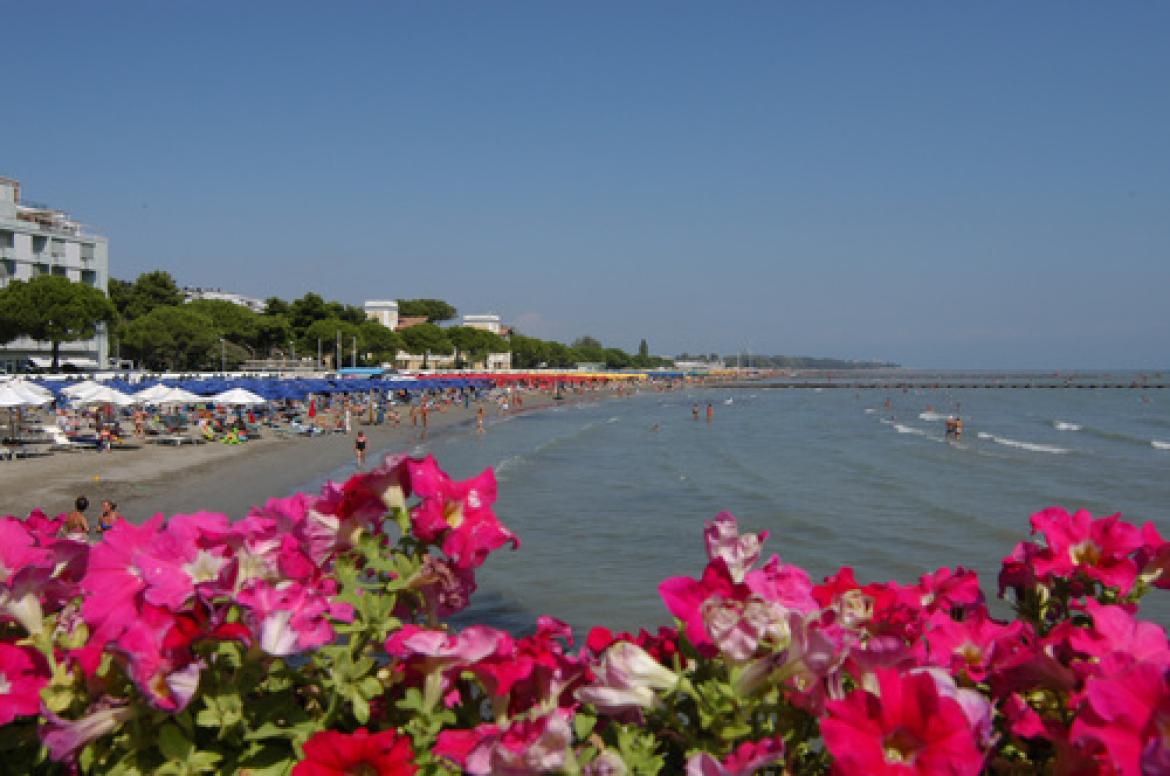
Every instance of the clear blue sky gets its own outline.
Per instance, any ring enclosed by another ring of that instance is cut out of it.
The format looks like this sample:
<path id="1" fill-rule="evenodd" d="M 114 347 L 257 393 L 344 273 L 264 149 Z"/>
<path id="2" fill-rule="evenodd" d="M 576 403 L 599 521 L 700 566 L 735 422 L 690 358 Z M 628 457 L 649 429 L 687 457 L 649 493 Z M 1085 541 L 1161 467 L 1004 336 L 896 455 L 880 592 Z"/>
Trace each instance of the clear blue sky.
<path id="1" fill-rule="evenodd" d="M 65 209 L 110 237 L 112 275 L 127 279 L 154 268 L 171 271 L 180 283 L 292 298 L 310 290 L 357 305 L 367 298 L 442 296 L 464 312 L 497 312 L 532 335 L 567 340 L 586 333 L 630 350 L 645 336 L 655 353 L 738 351 L 888 359 L 919 367 L 1170 368 L 1170 5 L 1159 2 L 798 3 L 794 2 L 493 2 L 334 3 L 250 2 L 4 3 L 0 65 L 6 84 L 0 131 L 0 174 L 22 179 L 27 197 Z"/>

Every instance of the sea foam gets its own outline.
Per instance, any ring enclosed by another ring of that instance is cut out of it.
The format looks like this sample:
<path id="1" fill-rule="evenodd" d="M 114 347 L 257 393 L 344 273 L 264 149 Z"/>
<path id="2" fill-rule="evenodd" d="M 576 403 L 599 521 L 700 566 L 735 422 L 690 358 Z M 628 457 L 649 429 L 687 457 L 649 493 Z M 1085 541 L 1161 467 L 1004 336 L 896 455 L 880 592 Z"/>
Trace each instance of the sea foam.
<path id="1" fill-rule="evenodd" d="M 978 432 L 977 436 L 981 439 L 987 439 L 999 444 L 1010 447 L 1036 452 L 1040 452 L 1052 454 L 1067 454 L 1071 452 L 1069 449 L 1055 446 L 1026 442 L 999 436 L 985 432 Z"/>
<path id="2" fill-rule="evenodd" d="M 952 416 L 932 411 L 924 411 L 918 415 L 918 418 L 925 421 L 940 421 L 949 419 Z"/>
<path id="3" fill-rule="evenodd" d="M 1151 440 L 1150 444 L 1156 449 L 1163 450 L 1170 450 L 1170 442 L 1166 442 L 1158 440 Z"/>
<path id="4" fill-rule="evenodd" d="M 1083 427 L 1079 424 L 1058 420 L 1053 421 L 1053 428 L 1059 431 L 1080 431 Z"/>

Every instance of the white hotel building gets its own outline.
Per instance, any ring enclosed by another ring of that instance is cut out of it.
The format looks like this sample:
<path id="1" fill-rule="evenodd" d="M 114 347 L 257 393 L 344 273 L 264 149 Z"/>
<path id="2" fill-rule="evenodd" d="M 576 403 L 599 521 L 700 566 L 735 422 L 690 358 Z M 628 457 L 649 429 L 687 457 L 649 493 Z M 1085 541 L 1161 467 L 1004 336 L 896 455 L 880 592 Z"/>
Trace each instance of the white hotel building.
<path id="1" fill-rule="evenodd" d="M 21 200 L 20 182 L 0 176 L 0 289 L 5 287 L 13 280 L 27 280 L 40 275 L 56 275 L 97 288 L 106 294 L 109 274 L 107 238 L 85 232 L 81 224 L 71 219 L 65 212 Z M 104 325 L 100 325 L 97 336 L 88 340 L 60 343 L 60 364 L 92 369 L 106 366 L 108 361 L 108 337 Z M 48 366 L 51 362 L 51 347 L 49 343 L 22 338 L 0 346 L 0 372 L 22 371 L 30 361 L 37 366 Z"/>

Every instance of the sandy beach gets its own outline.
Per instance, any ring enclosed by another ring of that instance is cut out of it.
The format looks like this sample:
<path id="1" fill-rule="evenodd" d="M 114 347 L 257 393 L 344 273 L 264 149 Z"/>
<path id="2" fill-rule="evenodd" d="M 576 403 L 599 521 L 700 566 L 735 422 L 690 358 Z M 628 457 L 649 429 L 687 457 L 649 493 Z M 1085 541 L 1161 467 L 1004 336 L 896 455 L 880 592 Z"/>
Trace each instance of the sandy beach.
<path id="1" fill-rule="evenodd" d="M 268 429 L 262 438 L 233 446 L 217 443 L 175 446 L 148 444 L 133 450 L 58 452 L 45 457 L 0 461 L 0 515 L 24 516 L 37 507 L 52 515 L 68 511 L 77 495 L 85 495 L 92 505 L 88 515 L 95 517 L 100 499 L 113 498 L 124 517 L 137 524 L 160 512 L 166 515 L 199 511 L 223 512 L 234 518 L 242 517 L 251 506 L 272 497 L 287 495 L 336 471 L 342 478 L 354 469 L 353 437 L 360 428 L 369 438 L 367 467 L 376 464 L 380 451 L 408 451 L 419 443 L 422 429 L 413 425 L 403 407 L 401 425 L 354 425 L 353 434 L 328 434 L 311 438 L 279 435 Z M 475 414 L 479 405 L 485 408 L 488 430 L 501 413 L 493 401 L 473 402 L 468 409 L 457 403 L 429 415 L 428 437 L 443 434 L 475 434 Z M 552 396 L 543 392 L 525 392 L 521 412 L 535 412 L 554 403 Z M 588 400 L 614 395 L 607 391 L 589 392 Z"/>

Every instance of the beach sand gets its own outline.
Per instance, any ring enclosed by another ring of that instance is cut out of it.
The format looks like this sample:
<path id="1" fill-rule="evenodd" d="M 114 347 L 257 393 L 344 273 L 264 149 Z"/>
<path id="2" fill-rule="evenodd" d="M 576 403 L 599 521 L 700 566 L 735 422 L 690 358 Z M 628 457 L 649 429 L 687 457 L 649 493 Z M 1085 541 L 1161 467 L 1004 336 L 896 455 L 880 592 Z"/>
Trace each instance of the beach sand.
<path id="1" fill-rule="evenodd" d="M 101 499 L 109 498 L 117 502 L 119 512 L 131 522 L 140 523 L 157 513 L 168 515 L 201 511 L 223 512 L 234 519 L 244 516 L 250 507 L 273 497 L 286 496 L 336 471 L 342 479 L 354 470 L 353 439 L 360 428 L 369 436 L 367 468 L 377 465 L 380 451 L 411 451 L 420 441 L 421 427 L 412 427 L 407 410 L 401 407 L 402 425 L 366 425 L 355 421 L 352 434 L 328 434 L 312 438 L 279 436 L 266 428 L 263 438 L 234 446 L 215 443 L 174 447 L 150 444 L 133 450 L 58 452 L 49 456 L 0 462 L 0 515 L 25 516 L 38 506 L 51 516 L 70 510 L 77 495 L 86 495 L 91 505 L 87 513 L 93 522 Z M 483 401 L 464 409 L 461 403 L 429 415 L 428 435 L 449 434 L 475 435 L 475 409 L 483 404 L 489 425 L 500 415 L 493 401 Z M 537 411 L 555 402 L 548 393 L 525 392 L 523 412 Z M 589 401 L 612 395 L 607 390 L 588 393 Z"/>

